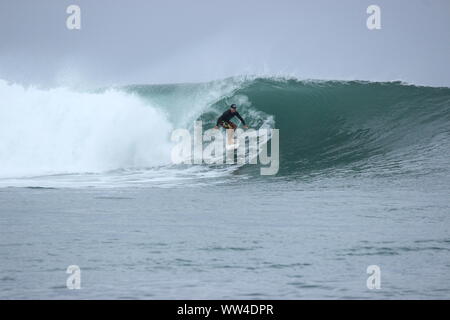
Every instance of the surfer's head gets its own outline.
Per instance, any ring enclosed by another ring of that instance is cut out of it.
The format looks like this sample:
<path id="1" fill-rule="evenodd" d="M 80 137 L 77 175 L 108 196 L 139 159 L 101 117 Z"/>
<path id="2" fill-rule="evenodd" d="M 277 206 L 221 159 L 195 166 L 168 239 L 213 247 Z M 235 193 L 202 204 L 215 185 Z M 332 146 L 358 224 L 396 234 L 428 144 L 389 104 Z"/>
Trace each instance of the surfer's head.
<path id="1" fill-rule="evenodd" d="M 237 109 L 236 104 L 232 104 L 230 107 L 231 112 L 236 112 L 236 107 Z"/>

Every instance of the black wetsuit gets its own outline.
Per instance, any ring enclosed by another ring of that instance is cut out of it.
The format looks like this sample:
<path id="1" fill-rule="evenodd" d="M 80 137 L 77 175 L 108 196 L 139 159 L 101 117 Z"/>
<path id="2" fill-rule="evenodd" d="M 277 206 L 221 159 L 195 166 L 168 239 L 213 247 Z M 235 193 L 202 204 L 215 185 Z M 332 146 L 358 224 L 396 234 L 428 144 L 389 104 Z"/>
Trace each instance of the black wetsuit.
<path id="1" fill-rule="evenodd" d="M 229 123 L 230 123 L 231 117 L 232 119 L 235 115 L 241 121 L 243 125 L 245 125 L 245 121 L 244 120 L 236 110 L 234 113 L 229 109 L 226 111 L 218 118 L 217 123 L 216 125 L 218 126 L 222 124 L 222 122 Z"/>

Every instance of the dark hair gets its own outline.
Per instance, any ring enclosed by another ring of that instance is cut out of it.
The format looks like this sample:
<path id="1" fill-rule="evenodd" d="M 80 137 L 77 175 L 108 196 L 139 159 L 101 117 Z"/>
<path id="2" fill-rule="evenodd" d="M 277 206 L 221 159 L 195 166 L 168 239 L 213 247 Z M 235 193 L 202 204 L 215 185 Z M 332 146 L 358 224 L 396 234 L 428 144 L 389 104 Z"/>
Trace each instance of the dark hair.
<path id="1" fill-rule="evenodd" d="M 229 107 L 235 109 L 236 109 L 236 104 L 233 104 Z"/>

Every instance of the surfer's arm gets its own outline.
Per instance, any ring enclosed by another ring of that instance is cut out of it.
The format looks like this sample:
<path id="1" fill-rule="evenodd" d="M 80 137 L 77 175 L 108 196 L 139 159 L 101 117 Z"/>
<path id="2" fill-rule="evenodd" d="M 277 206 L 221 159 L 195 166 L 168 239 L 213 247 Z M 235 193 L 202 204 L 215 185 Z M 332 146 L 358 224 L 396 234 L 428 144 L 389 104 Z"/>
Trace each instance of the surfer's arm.
<path id="1" fill-rule="evenodd" d="M 245 125 L 246 127 L 246 124 L 244 120 L 237 111 L 235 114 L 238 119 L 240 120 L 244 127 Z"/>
<path id="2" fill-rule="evenodd" d="M 222 119 L 223 115 L 221 115 L 218 119 L 216 123 L 216 126 L 220 126 L 219 125 L 222 121 Z"/>

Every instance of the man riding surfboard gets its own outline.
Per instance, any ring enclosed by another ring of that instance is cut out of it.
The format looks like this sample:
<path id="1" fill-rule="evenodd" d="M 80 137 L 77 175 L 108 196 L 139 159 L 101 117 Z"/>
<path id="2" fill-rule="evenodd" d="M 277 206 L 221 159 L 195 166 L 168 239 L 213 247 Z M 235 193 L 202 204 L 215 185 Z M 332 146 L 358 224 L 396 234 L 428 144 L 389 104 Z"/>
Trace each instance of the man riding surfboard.
<path id="1" fill-rule="evenodd" d="M 218 129 L 219 125 L 226 129 L 230 129 L 232 130 L 227 130 L 228 136 L 228 145 L 231 146 L 233 145 L 233 135 L 234 131 L 237 127 L 237 125 L 230 121 L 231 119 L 235 116 L 240 120 L 243 125 L 243 128 L 248 128 L 244 120 L 237 111 L 237 109 L 236 104 L 232 104 L 229 109 L 224 112 L 218 119 L 215 127 L 213 128 Z"/>

